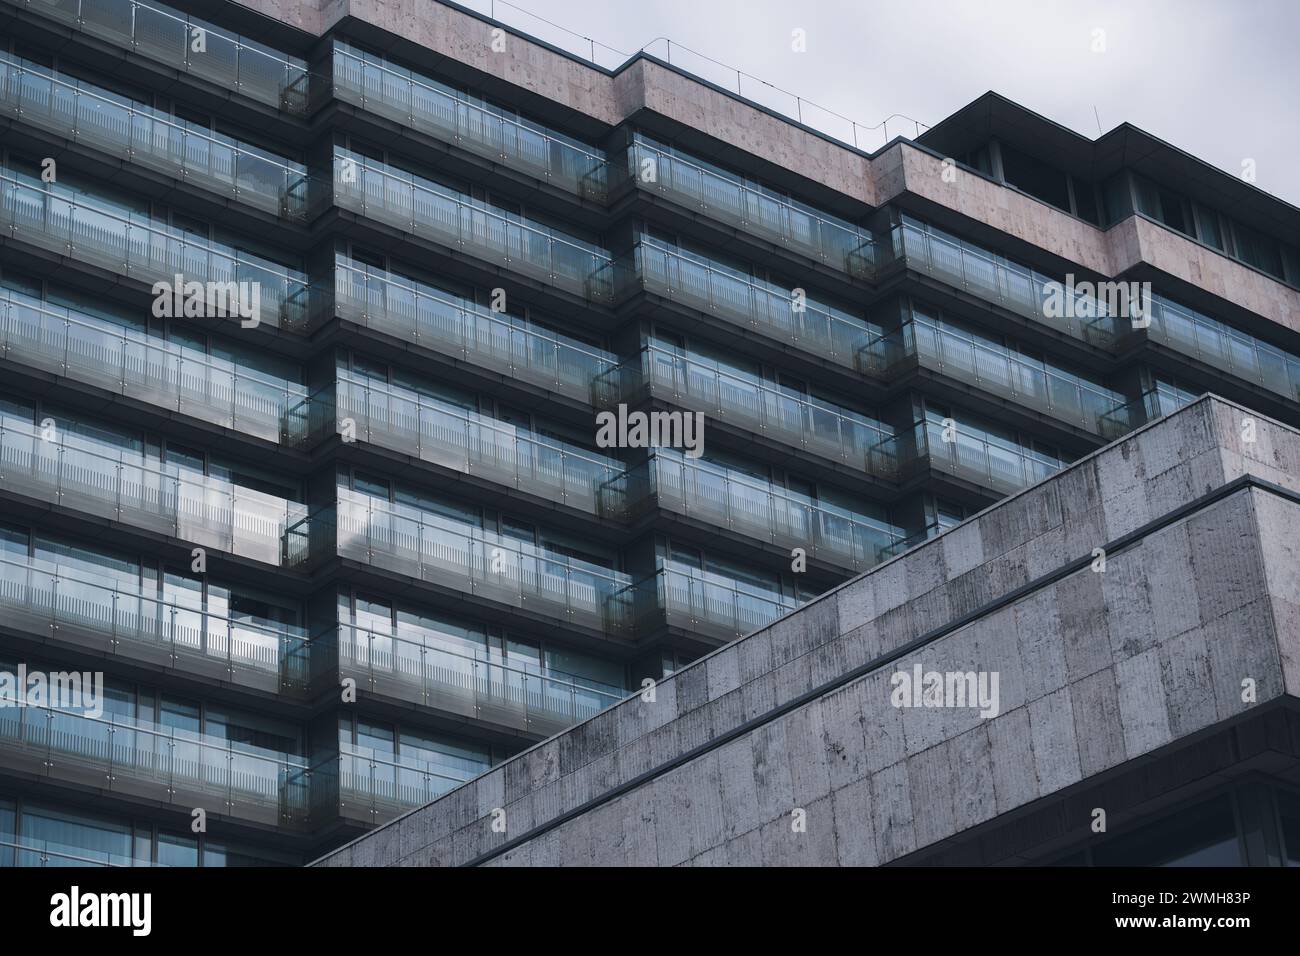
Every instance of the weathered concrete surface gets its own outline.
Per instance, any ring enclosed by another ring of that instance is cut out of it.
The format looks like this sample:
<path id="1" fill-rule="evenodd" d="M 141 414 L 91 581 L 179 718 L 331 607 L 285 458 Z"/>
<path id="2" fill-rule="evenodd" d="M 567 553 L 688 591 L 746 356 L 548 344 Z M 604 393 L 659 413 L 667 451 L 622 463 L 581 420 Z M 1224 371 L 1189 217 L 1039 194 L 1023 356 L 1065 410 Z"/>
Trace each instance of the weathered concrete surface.
<path id="1" fill-rule="evenodd" d="M 511 33 L 504 52 L 493 52 L 489 24 L 433 0 L 237 0 L 240 4 L 319 36 L 350 16 L 613 127 L 644 108 L 875 208 L 906 194 L 913 194 L 1044 250 L 1101 277 L 1119 277 L 1143 263 L 1295 331 L 1300 331 L 1300 291 L 1191 241 L 1157 223 L 1134 215 L 1104 231 L 1028 196 L 975 175 L 961 175 L 945 183 L 941 158 L 901 142 L 870 158 L 657 63 L 638 57 L 612 75 Z"/>
<path id="2" fill-rule="evenodd" d="M 400 818 L 320 861 L 325 865 L 490 865 L 882 864 L 972 840 L 964 851 L 987 863 L 994 855 L 973 840 L 1004 817 L 1045 807 L 1058 831 L 1086 832 L 1087 815 L 1066 813 L 1071 795 L 1101 779 L 1175 762 L 1169 780 L 1223 779 L 1247 754 L 1253 724 L 1300 696 L 1300 583 L 1296 574 L 1300 507 L 1285 491 L 1300 493 L 1300 433 L 1208 396 L 812 602 L 768 627 L 721 649 L 659 684 L 653 703 L 636 696 L 505 763 L 427 807 Z M 998 673 L 1000 693 L 995 717 L 962 707 L 904 709 L 891 704 L 891 676 L 919 664 L 924 670 Z M 1031 855 L 1051 829 L 1021 830 L 1016 855 Z M 1214 750 L 1212 735 L 1237 734 L 1244 743 Z M 1095 548 L 1107 549 L 1105 571 L 1093 570 Z M 1242 440 L 1245 418 L 1254 419 L 1255 441 Z M 794 811 L 803 811 L 806 831 L 791 829 Z M 1254 700 L 1243 699 L 1243 681 L 1253 682 Z"/>

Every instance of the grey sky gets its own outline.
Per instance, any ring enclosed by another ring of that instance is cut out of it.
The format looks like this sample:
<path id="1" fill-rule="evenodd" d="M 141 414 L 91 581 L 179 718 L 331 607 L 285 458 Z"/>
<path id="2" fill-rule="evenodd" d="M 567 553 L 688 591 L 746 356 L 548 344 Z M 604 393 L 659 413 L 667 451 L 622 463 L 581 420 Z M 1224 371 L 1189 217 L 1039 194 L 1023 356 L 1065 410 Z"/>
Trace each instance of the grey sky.
<path id="1" fill-rule="evenodd" d="M 631 51 L 662 35 L 869 125 L 897 112 L 933 124 L 990 88 L 1091 138 L 1099 134 L 1094 106 L 1105 131 L 1125 120 L 1235 175 L 1246 158 L 1255 159 L 1259 187 L 1300 206 L 1300 2 L 1292 0 L 982 0 L 602 0 L 514 0 L 518 5 L 619 50 Z M 496 12 L 501 20 L 558 43 L 562 35 L 499 3 Z M 772 105 L 794 107 L 793 102 L 742 79 L 744 93 Z M 734 86 L 735 76 L 701 63 L 702 75 Z M 807 53 L 791 51 L 793 29 L 806 30 Z M 1105 53 L 1092 52 L 1095 29 L 1105 30 Z M 889 134 L 914 135 L 914 127 L 890 123 Z M 487 13 L 492 0 L 462 0 L 466 5 Z M 672 60 L 695 70 L 689 55 L 678 52 Z M 616 57 L 597 48 L 597 59 L 609 65 Z M 879 145 L 864 133 L 862 146 Z M 650 50 L 663 56 L 661 42 Z M 563 45 L 580 46 L 571 36 Z"/>

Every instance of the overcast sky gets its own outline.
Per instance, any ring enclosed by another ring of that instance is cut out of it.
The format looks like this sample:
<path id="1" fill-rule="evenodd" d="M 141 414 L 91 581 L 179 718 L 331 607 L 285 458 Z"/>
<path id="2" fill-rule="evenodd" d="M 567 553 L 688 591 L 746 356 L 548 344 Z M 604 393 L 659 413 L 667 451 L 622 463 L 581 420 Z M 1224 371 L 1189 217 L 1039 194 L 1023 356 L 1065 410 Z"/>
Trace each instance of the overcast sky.
<path id="1" fill-rule="evenodd" d="M 889 0 L 514 0 L 517 5 L 619 50 L 632 51 L 662 35 L 871 126 L 896 112 L 933 124 L 990 89 L 1090 137 L 1125 120 L 1235 175 L 1246 158 L 1255 160 L 1258 187 L 1300 206 L 1300 0 Z M 497 2 L 497 18 L 558 44 L 562 35 Z M 772 106 L 794 103 L 743 79 L 743 92 Z M 806 32 L 807 53 L 793 53 L 790 40 L 796 27 Z M 708 78 L 735 84 L 735 77 L 709 66 Z M 914 128 L 890 122 L 889 134 L 914 135 Z M 486 12 L 493 0 L 460 0 L 467 6 Z M 597 59 L 609 65 L 618 57 L 597 47 Z M 1092 52 L 1098 29 L 1104 32 L 1104 52 Z M 694 69 L 687 55 L 678 51 L 672 61 Z M 879 145 L 861 133 L 865 148 Z M 662 41 L 650 51 L 664 55 Z"/>

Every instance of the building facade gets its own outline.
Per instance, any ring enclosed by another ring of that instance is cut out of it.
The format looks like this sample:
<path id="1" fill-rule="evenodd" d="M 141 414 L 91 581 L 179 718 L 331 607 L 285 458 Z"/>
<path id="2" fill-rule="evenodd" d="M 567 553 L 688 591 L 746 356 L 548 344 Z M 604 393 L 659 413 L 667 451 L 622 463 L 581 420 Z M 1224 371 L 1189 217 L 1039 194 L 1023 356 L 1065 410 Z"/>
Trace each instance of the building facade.
<path id="1" fill-rule="evenodd" d="M 1088 141 L 990 93 L 921 136 L 863 153 L 747 103 L 646 54 L 604 71 L 459 8 L 430 1 L 325 3 L 6 0 L 0 3 L 0 283 L 4 376 L 0 384 L 0 672 L 104 674 L 98 713 L 40 700 L 0 709 L 0 864 L 174 865 L 303 862 L 438 796 L 982 510 L 1208 390 L 1284 422 L 1300 425 L 1300 261 L 1297 210 L 1128 126 Z M 703 416 L 703 444 L 601 440 L 598 417 L 643 414 L 684 426 Z"/>
<path id="2" fill-rule="evenodd" d="M 352 842 L 319 861 L 322 866 L 1157 866 L 1274 867 L 1300 864 L 1300 622 L 1294 541 L 1300 521 L 1300 431 L 1206 395 L 677 672 L 655 686 L 522 753 L 451 793 Z"/>

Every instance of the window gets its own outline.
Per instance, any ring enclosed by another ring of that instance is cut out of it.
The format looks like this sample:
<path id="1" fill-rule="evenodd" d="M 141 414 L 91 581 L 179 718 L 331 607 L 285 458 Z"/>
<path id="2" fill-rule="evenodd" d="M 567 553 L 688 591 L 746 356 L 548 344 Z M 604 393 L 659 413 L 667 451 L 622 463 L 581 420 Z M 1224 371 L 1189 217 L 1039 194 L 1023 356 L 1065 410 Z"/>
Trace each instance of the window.
<path id="1" fill-rule="evenodd" d="M 378 755 L 392 756 L 396 753 L 394 732 L 391 726 L 374 724 L 363 720 L 358 720 L 356 728 L 356 744 L 358 749 Z"/>
<path id="2" fill-rule="evenodd" d="M 1183 200 L 1178 194 L 1166 189 L 1160 189 L 1158 193 L 1159 217 L 1165 224 L 1174 229 L 1185 234 L 1191 234 Z"/>
<path id="3" fill-rule="evenodd" d="M 1083 181 L 1076 178 L 1072 178 L 1074 196 L 1077 215 L 1086 221 L 1095 225 L 1100 225 L 1100 216 L 1096 196 L 1096 192 L 1092 184 Z"/>
<path id="4" fill-rule="evenodd" d="M 1283 855 L 1284 865 L 1291 867 L 1300 867 L 1300 797 L 1288 791 L 1278 790 L 1276 792 L 1279 821 L 1283 843 Z"/>
<path id="5" fill-rule="evenodd" d="M 1099 866 L 1131 866 L 1164 867 L 1205 866 L 1219 867 L 1244 865 L 1231 795 L 1225 795 L 1114 837 L 1093 849 L 1093 864 Z"/>
<path id="6" fill-rule="evenodd" d="M 14 849 L 12 845 L 16 842 L 16 816 L 14 804 L 10 801 L 0 800 L 0 867 L 9 867 L 14 865 Z"/>
<path id="7" fill-rule="evenodd" d="M 24 804 L 21 816 L 20 844 L 31 849 L 18 852 L 16 862 L 18 866 L 42 866 L 41 852 L 60 855 L 50 859 L 51 864 L 58 865 L 93 865 L 111 862 L 121 865 L 130 862 L 132 851 L 132 832 L 130 826 L 100 819 L 88 814 L 66 811 L 36 804 Z"/>
<path id="8" fill-rule="evenodd" d="M 1002 143 L 1001 150 L 1004 181 L 1011 186 L 1067 212 L 1072 212 L 1067 174 L 1035 158 Z"/>
<path id="9" fill-rule="evenodd" d="M 1197 203 L 1195 207 L 1198 235 L 1201 241 L 1220 251 L 1226 251 L 1222 232 L 1220 226 L 1218 213 L 1201 204 Z"/>
<path id="10" fill-rule="evenodd" d="M 1233 232 L 1238 259 L 1279 279 L 1284 279 L 1281 249 L 1278 243 L 1273 239 L 1234 221 Z"/>
<path id="11" fill-rule="evenodd" d="M 961 523 L 966 518 L 966 509 L 961 505 L 942 499 L 934 499 L 932 503 L 933 513 L 933 526 L 936 534 L 941 533 Z"/>
<path id="12" fill-rule="evenodd" d="M 159 865 L 175 867 L 197 867 L 199 862 L 198 839 L 160 831 L 158 838 L 157 861 Z"/>
<path id="13" fill-rule="evenodd" d="M 993 172 L 989 145 L 985 144 L 976 149 L 955 157 L 959 163 L 976 170 L 986 175 L 992 176 Z"/>

